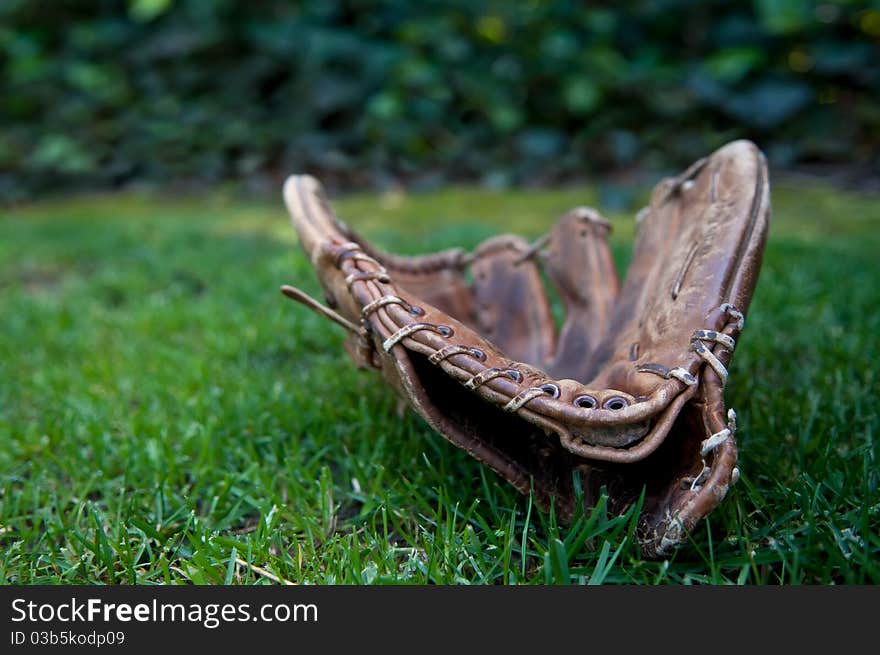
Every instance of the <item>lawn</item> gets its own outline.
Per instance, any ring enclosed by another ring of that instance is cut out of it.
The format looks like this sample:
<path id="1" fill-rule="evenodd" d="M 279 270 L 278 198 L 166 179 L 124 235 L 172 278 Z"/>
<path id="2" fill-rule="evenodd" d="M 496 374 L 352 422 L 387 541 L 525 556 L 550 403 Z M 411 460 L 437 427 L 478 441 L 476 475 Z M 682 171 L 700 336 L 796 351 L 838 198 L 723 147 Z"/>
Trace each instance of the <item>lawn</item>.
<path id="1" fill-rule="evenodd" d="M 397 416 L 395 399 L 371 372 L 356 371 L 341 348 L 342 332 L 279 294 L 279 284 L 293 283 L 315 293 L 318 286 L 300 251 L 279 195 L 277 200 L 248 204 L 223 194 L 181 199 L 132 194 L 47 201 L 0 213 L 0 581 L 13 584 L 100 583 L 569 583 L 880 583 L 880 495 L 878 477 L 880 286 L 880 197 L 830 190 L 814 183 L 777 182 L 773 189 L 774 211 L 765 261 L 745 332 L 736 353 L 725 397 L 738 412 L 742 478 L 723 504 L 669 560 L 643 561 L 635 547 L 631 517 L 608 516 L 600 507 L 566 526 L 539 511 L 487 469 L 431 431 L 416 415 Z M 386 248 L 413 252 L 475 242 L 501 230 L 537 237 L 571 205 L 599 203 L 593 188 L 537 192 L 454 189 L 414 195 L 357 195 L 334 200 L 344 219 Z M 612 215 L 614 256 L 625 267 L 633 235 L 633 211 Z"/>

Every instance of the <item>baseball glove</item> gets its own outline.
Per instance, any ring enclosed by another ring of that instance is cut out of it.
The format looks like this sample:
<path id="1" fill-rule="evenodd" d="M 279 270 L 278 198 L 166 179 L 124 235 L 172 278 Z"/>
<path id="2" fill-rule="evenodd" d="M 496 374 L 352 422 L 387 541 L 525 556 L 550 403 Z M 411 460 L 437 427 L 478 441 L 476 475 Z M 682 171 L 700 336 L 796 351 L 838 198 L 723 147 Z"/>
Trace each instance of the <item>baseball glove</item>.
<path id="1" fill-rule="evenodd" d="M 326 307 L 289 285 L 281 290 L 348 329 L 347 349 L 360 366 L 379 369 L 385 378 L 438 433 L 486 464 L 545 509 L 552 504 L 563 519 L 571 516 L 579 499 L 589 507 L 605 492 L 612 511 L 623 512 L 643 496 L 638 532 L 643 554 L 660 557 L 687 538 L 687 533 L 719 504 L 738 477 L 734 410 L 726 411 L 723 394 L 730 362 L 759 273 L 769 220 L 769 189 L 764 156 L 751 142 L 736 141 L 697 162 L 679 176 L 661 181 L 637 217 L 637 235 L 631 264 L 621 287 L 608 245 L 609 224 L 593 209 L 577 208 L 564 215 L 546 236 L 533 243 L 509 234 L 488 239 L 470 253 L 457 248 L 415 258 L 387 254 L 370 245 L 334 216 L 318 182 L 310 176 L 291 176 L 283 192 L 295 229 L 326 294 Z M 556 329 L 542 274 L 552 283 L 566 311 L 561 329 Z"/>

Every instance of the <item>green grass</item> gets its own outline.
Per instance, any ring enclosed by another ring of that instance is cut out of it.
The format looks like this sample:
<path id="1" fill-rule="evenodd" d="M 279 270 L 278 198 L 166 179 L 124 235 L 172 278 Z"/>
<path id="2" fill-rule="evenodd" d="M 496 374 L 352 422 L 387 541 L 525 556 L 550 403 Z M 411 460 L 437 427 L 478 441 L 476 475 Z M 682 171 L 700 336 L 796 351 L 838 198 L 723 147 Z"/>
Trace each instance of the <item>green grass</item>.
<path id="1" fill-rule="evenodd" d="M 742 479 L 719 509 L 666 561 L 643 561 L 634 545 L 632 516 L 610 517 L 600 508 L 566 526 L 540 512 L 497 477 L 431 431 L 417 416 L 398 418 L 393 395 L 370 373 L 355 370 L 341 349 L 341 332 L 278 294 L 278 285 L 293 282 L 315 293 L 318 288 L 296 242 L 281 201 L 249 206 L 223 197 L 175 200 L 128 195 L 45 202 L 3 213 L 0 225 L 0 579 L 8 583 L 347 583 L 880 583 L 880 493 L 878 489 L 878 335 L 880 331 L 880 198 L 777 184 L 774 188 L 774 217 L 763 271 L 726 394 L 739 416 Z M 356 196 L 337 201 L 342 216 L 388 248 L 415 251 L 475 242 L 501 230 L 538 236 L 565 208 L 597 202 L 590 188 L 499 195 L 488 191 L 450 190 L 418 196 Z M 632 216 L 613 216 L 615 254 L 624 266 L 631 248 Z"/>

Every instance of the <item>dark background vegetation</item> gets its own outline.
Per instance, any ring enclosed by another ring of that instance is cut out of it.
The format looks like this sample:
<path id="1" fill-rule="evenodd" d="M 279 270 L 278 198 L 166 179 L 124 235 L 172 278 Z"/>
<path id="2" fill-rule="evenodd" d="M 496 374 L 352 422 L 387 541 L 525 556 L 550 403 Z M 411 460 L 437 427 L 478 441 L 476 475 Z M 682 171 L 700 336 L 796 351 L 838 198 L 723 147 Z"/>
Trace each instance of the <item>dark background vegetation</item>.
<path id="1" fill-rule="evenodd" d="M 242 1 L 232 0 L 3 0 L 0 8 L 0 199 L 14 200 L 67 190 L 109 188 L 139 184 L 205 186 L 228 180 L 243 181 L 250 190 L 276 192 L 282 176 L 308 170 L 336 186 L 383 188 L 400 182 L 417 187 L 462 180 L 497 186 L 528 183 L 556 183 L 574 178 L 681 166 L 731 138 L 748 137 L 759 143 L 776 167 L 832 166 L 863 179 L 880 165 L 880 0 L 665 0 L 625 2 L 446 0 Z"/>

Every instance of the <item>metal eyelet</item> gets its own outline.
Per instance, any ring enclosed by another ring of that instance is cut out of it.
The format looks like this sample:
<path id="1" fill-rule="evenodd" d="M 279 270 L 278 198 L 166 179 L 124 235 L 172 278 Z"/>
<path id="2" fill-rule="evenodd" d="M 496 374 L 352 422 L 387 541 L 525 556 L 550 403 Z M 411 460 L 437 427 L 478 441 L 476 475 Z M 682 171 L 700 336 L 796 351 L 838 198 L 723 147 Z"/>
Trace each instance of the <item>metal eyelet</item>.
<path id="1" fill-rule="evenodd" d="M 581 408 L 588 409 L 592 409 L 596 407 L 598 403 L 595 397 L 588 395 L 581 395 L 574 399 L 573 403 L 577 406 Z"/>
<path id="2" fill-rule="evenodd" d="M 614 411 L 621 410 L 628 406 L 629 402 L 624 398 L 619 396 L 615 396 L 606 400 L 603 405 L 603 409 L 608 409 Z"/>
<path id="3" fill-rule="evenodd" d="M 481 350 L 477 348 L 471 348 L 470 352 L 473 356 L 473 357 L 479 361 L 486 361 L 486 353 Z"/>
<path id="4" fill-rule="evenodd" d="M 424 314 L 425 313 L 423 309 L 417 306 L 413 305 L 409 306 L 409 311 L 412 315 L 416 316 L 420 316 Z"/>
<path id="5" fill-rule="evenodd" d="M 559 397 L 560 393 L 559 387 L 555 384 L 551 383 L 548 383 L 541 386 L 540 389 L 545 393 L 555 399 Z"/>
<path id="6" fill-rule="evenodd" d="M 443 325 L 439 325 L 435 327 L 437 331 L 441 336 L 448 338 L 454 335 L 454 331 L 451 327 Z"/>
<path id="7" fill-rule="evenodd" d="M 515 369 L 509 369 L 505 371 L 506 375 L 516 382 L 520 384 L 523 380 L 523 376 L 521 372 Z"/>

